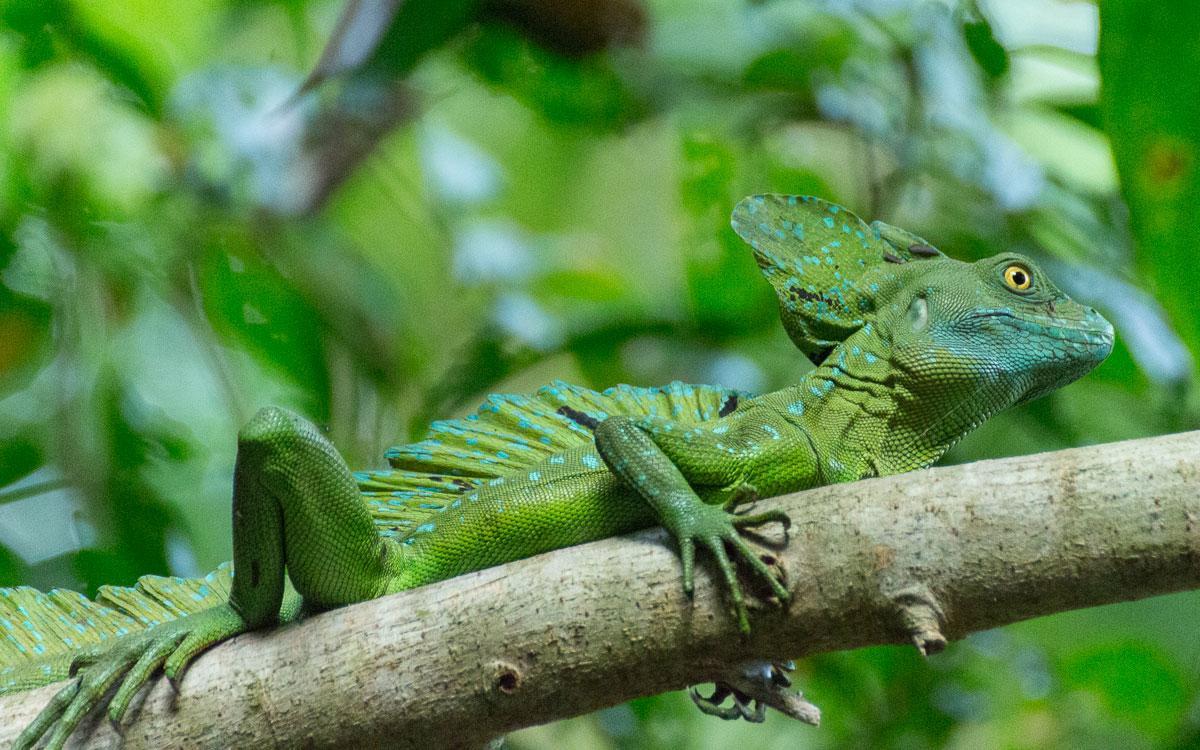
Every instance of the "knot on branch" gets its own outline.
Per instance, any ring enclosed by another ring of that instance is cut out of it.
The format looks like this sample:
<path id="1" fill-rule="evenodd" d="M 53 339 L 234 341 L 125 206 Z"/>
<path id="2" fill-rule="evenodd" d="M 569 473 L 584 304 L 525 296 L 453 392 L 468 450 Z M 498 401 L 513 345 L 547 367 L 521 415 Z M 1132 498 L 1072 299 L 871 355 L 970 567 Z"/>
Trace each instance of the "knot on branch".
<path id="1" fill-rule="evenodd" d="M 497 661 L 492 664 L 493 675 L 492 684 L 495 690 L 505 695 L 512 695 L 520 688 L 523 678 L 519 668 L 507 662 Z"/>
<path id="2" fill-rule="evenodd" d="M 920 584 L 914 584 L 888 595 L 902 627 L 913 643 L 923 656 L 941 652 L 947 646 L 947 640 L 942 631 L 945 623 L 945 614 L 939 602 L 928 588 Z"/>

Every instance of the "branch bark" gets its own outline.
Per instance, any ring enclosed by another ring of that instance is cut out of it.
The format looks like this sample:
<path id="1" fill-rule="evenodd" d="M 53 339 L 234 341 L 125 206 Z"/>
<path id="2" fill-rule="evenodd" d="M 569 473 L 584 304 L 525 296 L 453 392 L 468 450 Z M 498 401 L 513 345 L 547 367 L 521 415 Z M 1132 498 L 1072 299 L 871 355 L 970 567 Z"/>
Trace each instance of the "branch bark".
<path id="1" fill-rule="evenodd" d="M 787 545 L 775 551 L 795 598 L 786 611 L 764 604 L 752 614 L 753 635 L 743 639 L 706 564 L 698 577 L 694 604 L 682 594 L 678 559 L 660 529 L 563 550 L 336 611 L 270 633 L 244 635 L 200 658 L 175 695 L 166 680 L 157 679 L 124 731 L 124 748 L 294 746 L 478 747 L 502 733 L 730 674 L 749 658 L 777 660 L 872 644 L 910 642 L 932 652 L 950 638 L 1044 614 L 1200 587 L 1200 431 L 1142 440 L 950 467 L 823 488 L 761 502 L 756 510 L 782 508 L 794 519 Z M 55 686 L 0 699 L 0 746 L 6 746 L 55 691 Z M 77 734 L 77 747 L 115 748 L 120 738 L 105 719 L 94 719 Z"/>

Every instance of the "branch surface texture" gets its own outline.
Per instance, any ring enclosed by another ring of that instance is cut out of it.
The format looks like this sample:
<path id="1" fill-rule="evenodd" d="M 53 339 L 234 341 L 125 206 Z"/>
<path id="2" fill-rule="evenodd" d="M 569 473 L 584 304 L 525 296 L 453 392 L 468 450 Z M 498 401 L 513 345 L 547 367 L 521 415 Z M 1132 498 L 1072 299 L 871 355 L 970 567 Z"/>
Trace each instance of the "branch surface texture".
<path id="1" fill-rule="evenodd" d="M 758 503 L 755 512 L 779 507 L 794 520 L 789 537 L 766 537 L 762 550 L 784 568 L 794 600 L 785 611 L 763 601 L 752 613 L 753 634 L 742 639 L 709 565 L 700 566 L 694 603 L 684 597 L 674 545 L 660 529 L 570 548 L 331 612 L 268 633 L 244 635 L 199 658 L 175 693 L 165 679 L 156 679 L 119 735 L 102 713 L 79 728 L 75 747 L 123 748 L 325 747 L 478 748 L 502 733 L 737 673 L 738 665 L 753 659 L 779 660 L 873 644 L 909 642 L 930 653 L 971 632 L 1060 611 L 1200 587 L 1200 431 L 1065 451 L 962 465 L 815 489 Z M 6 747 L 58 688 L 52 687 L 0 698 L 0 747 Z"/>

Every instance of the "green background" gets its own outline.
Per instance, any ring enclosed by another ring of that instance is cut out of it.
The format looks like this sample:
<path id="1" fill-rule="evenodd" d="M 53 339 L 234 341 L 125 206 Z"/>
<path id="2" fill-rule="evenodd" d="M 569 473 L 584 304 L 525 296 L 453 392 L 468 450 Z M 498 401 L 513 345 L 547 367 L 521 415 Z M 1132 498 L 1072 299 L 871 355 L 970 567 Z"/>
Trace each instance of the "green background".
<path id="1" fill-rule="evenodd" d="M 736 2 L 732 0 L 506 0 L 489 5 L 410 0 L 373 56 L 360 38 L 338 38 L 363 60 L 303 97 L 294 94 L 320 58 L 341 6 L 328 0 L 0 0 L 0 584 L 94 589 L 149 573 L 200 574 L 230 556 L 229 499 L 236 428 L 263 404 L 284 404 L 323 424 L 353 466 L 378 466 L 385 446 L 418 437 L 430 418 L 468 412 L 487 391 L 526 391 L 559 377 L 596 387 L 687 380 L 764 391 L 792 382 L 809 366 L 778 326 L 773 295 L 727 222 L 735 200 L 752 192 L 813 193 L 915 231 L 962 260 L 1014 249 L 1037 257 L 1072 295 L 1108 315 L 1119 333 L 1115 352 L 1095 373 L 1059 393 L 999 416 L 951 451 L 950 463 L 1186 430 L 1200 426 L 1194 356 L 1200 349 L 1200 269 L 1194 261 L 1200 201 L 1200 5 L 1190 2 Z M 805 659 L 795 677 L 826 718 L 815 731 L 776 716 L 760 727 L 702 717 L 683 693 L 655 697 L 509 737 L 513 748 L 1150 748 L 1200 747 L 1200 594 L 1185 594 L 1055 616 L 973 636 L 925 662 L 910 648 L 877 648 Z"/>

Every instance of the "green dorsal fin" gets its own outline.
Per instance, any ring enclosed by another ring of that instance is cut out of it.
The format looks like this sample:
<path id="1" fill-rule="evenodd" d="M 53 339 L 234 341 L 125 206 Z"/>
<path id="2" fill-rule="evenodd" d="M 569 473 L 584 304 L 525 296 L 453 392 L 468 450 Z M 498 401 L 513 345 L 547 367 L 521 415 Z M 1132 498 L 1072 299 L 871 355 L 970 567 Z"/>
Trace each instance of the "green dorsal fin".
<path id="1" fill-rule="evenodd" d="M 751 245 L 760 268 L 777 293 L 783 323 L 794 343 L 814 362 L 819 362 L 834 347 L 863 325 L 873 312 L 877 289 L 867 274 L 888 263 L 904 263 L 941 254 L 916 236 L 877 221 L 870 226 L 846 208 L 814 197 L 770 194 L 746 197 L 733 209 L 732 226 L 739 236 Z"/>
<path id="2" fill-rule="evenodd" d="M 590 423 L 615 414 L 637 416 L 662 416 L 684 422 L 712 420 L 735 408 L 745 394 L 722 387 L 675 382 L 659 387 L 616 386 L 600 392 L 558 380 L 529 395 L 490 395 L 475 413 L 463 418 L 434 422 L 423 441 L 392 448 L 385 453 L 393 469 L 355 473 L 356 480 L 382 534 L 410 539 L 424 528 L 432 528 L 432 519 L 466 493 L 491 479 L 524 471 L 558 453 L 593 442 Z"/>

